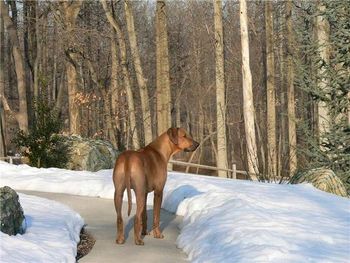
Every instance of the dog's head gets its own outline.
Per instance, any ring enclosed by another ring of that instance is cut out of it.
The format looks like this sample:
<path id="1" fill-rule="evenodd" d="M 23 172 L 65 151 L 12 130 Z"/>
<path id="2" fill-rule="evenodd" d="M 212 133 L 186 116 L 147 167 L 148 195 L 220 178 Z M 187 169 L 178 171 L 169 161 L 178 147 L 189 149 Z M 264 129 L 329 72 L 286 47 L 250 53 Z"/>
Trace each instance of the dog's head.
<path id="1" fill-rule="evenodd" d="M 196 150 L 199 145 L 199 143 L 193 140 L 191 136 L 182 128 L 169 128 L 167 132 L 167 136 L 168 135 L 171 142 L 176 145 L 179 150 L 183 150 L 186 152 L 192 152 Z"/>

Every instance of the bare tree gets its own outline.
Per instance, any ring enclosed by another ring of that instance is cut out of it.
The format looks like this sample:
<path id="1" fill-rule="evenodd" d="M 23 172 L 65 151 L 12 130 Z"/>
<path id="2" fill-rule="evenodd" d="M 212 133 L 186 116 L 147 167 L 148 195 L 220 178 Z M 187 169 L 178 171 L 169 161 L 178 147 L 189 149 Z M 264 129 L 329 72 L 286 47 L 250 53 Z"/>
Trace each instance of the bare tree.
<path id="1" fill-rule="evenodd" d="M 147 87 L 146 80 L 144 76 L 141 64 L 140 56 L 139 51 L 137 44 L 136 34 L 134 26 L 134 19 L 130 0 L 125 0 L 124 3 L 125 13 L 126 17 L 128 34 L 133 62 L 136 74 L 136 77 L 140 91 L 141 103 L 143 118 L 144 133 L 145 139 L 145 145 L 149 144 L 152 140 L 152 122 L 150 109 L 149 102 L 149 96 Z"/>
<path id="2" fill-rule="evenodd" d="M 120 89 L 118 85 L 118 67 L 119 69 L 118 57 L 117 48 L 115 40 L 115 32 L 112 26 L 111 27 L 110 33 L 111 35 L 110 39 L 111 53 L 111 78 L 109 90 L 111 99 L 112 122 L 113 130 L 118 133 L 118 134 L 113 134 L 118 138 L 119 132 L 121 130 L 117 128 L 119 128 L 118 107 L 118 94 Z M 119 142 L 117 138 L 116 145 L 119 149 L 120 147 Z"/>
<path id="3" fill-rule="evenodd" d="M 252 79 L 249 62 L 249 42 L 248 29 L 247 6 L 245 0 L 240 0 L 240 19 L 241 39 L 242 61 L 243 88 L 243 111 L 244 117 L 247 148 L 248 172 L 252 180 L 257 180 L 256 174 L 259 174 L 258 163 L 257 148 L 256 144 L 254 112 L 252 85 Z"/>
<path id="4" fill-rule="evenodd" d="M 273 10 L 272 1 L 265 1 L 265 14 L 266 36 L 266 67 L 267 72 L 266 76 L 267 98 L 267 140 L 268 176 L 274 178 L 276 177 L 277 167 L 277 159 L 276 136 L 276 111 L 275 109 L 276 105 L 275 76 L 274 69 L 275 65 L 274 58 L 274 45 L 273 47 L 274 39 L 273 14 Z"/>
<path id="5" fill-rule="evenodd" d="M 14 115 L 19 125 L 19 128 L 25 132 L 28 132 L 28 120 L 27 103 L 26 92 L 25 71 L 24 62 L 19 43 L 17 33 L 17 29 L 10 16 L 7 4 L 6 5 L 4 1 L 0 1 L 0 10 L 4 25 L 9 35 L 12 45 L 12 54 L 14 59 L 16 76 L 17 76 L 17 86 L 19 98 L 19 108 L 18 112 L 12 111 L 4 95 L 5 94 L 0 94 L 4 107 L 4 109 Z"/>
<path id="6" fill-rule="evenodd" d="M 171 94 L 170 90 L 169 67 L 168 40 L 166 7 L 166 3 L 162 0 L 158 0 L 156 6 L 156 62 L 156 66 L 157 106 L 157 129 L 158 135 L 162 133 L 168 129 L 171 125 Z"/>
<path id="7" fill-rule="evenodd" d="M 130 79 L 130 75 L 127 66 L 127 54 L 126 49 L 125 38 L 123 33 L 119 24 L 113 17 L 112 13 L 108 9 L 107 4 L 105 0 L 101 0 L 102 5 L 104 9 L 106 16 L 109 22 L 114 29 L 116 31 L 120 50 L 121 60 L 122 73 L 128 100 L 129 117 L 130 121 L 130 128 L 132 136 L 133 147 L 136 149 L 140 148 L 140 143 L 136 121 L 135 111 L 134 100 L 131 88 Z"/>
<path id="8" fill-rule="evenodd" d="M 77 56 L 76 51 L 74 48 L 74 43 L 73 34 L 75 30 L 76 20 L 78 14 L 82 5 L 82 1 L 74 1 L 70 2 L 60 2 L 61 6 L 62 5 L 64 17 L 64 26 L 66 30 L 68 42 L 65 49 L 66 57 L 66 72 L 68 88 L 69 116 L 69 122 L 70 132 L 73 134 L 80 134 L 80 126 L 81 118 L 79 112 L 79 107 L 76 101 L 76 97 L 78 90 L 77 67 Z"/>
<path id="9" fill-rule="evenodd" d="M 4 96 L 5 85 L 4 72 L 4 57 L 5 53 L 4 26 L 3 19 L 4 18 L 0 17 L 0 98 L 3 98 Z M 6 125 L 5 121 L 5 117 L 2 99 L 0 99 L 0 156 L 5 156 L 6 154 L 6 148 L 5 129 Z"/>
<path id="10" fill-rule="evenodd" d="M 289 152 L 289 163 L 290 177 L 295 173 L 297 166 L 297 160 L 296 149 L 297 145 L 296 140 L 296 126 L 295 103 L 294 80 L 293 52 L 293 40 L 292 17 L 292 1 L 288 0 L 286 3 L 286 20 L 287 42 L 287 74 L 286 78 L 287 83 L 288 109 L 288 130 Z"/>
<path id="11" fill-rule="evenodd" d="M 284 110 L 286 108 L 285 77 L 285 73 L 286 69 L 285 64 L 285 23 L 285 16 L 284 9 L 285 3 L 281 2 L 281 6 L 278 15 L 278 54 L 277 56 L 279 64 L 278 72 L 279 74 L 279 85 L 280 93 L 279 91 L 280 96 L 279 101 L 280 99 L 280 109 L 278 113 L 279 118 L 280 122 L 278 126 L 279 126 L 279 135 L 278 140 L 279 138 L 278 151 L 278 168 L 277 175 L 281 177 L 285 164 L 285 160 L 288 159 L 283 157 L 287 155 L 287 134 L 286 123 L 287 119 Z"/>
<path id="12" fill-rule="evenodd" d="M 214 15 L 215 37 L 215 43 L 216 65 L 216 100 L 217 122 L 217 150 L 218 154 L 217 163 L 217 167 L 223 168 L 227 169 L 228 166 L 227 161 L 227 152 L 226 129 L 226 105 L 225 88 L 224 67 L 223 36 L 222 13 L 222 4 L 221 0 L 214 0 Z M 218 176 L 223 177 L 227 177 L 227 171 L 218 171 Z"/>

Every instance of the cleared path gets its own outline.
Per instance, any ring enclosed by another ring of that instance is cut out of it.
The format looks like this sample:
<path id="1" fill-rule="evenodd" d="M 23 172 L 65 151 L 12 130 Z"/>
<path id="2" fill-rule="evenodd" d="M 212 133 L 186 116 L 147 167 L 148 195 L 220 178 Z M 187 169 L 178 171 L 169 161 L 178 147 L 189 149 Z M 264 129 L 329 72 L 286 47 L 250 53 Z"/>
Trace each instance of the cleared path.
<path id="1" fill-rule="evenodd" d="M 91 252 L 87 255 L 79 260 L 80 263 L 89 263 L 130 262 L 165 262 L 169 263 L 186 262 L 186 255 L 181 250 L 176 248 L 175 241 L 179 233 L 178 226 L 181 222 L 182 218 L 175 215 L 164 210 L 161 210 L 161 228 L 165 237 L 161 240 L 152 238 L 154 236 L 147 236 L 144 238 L 145 246 L 138 246 L 134 245 L 133 234 L 133 225 L 135 210 L 135 204 L 133 204 L 133 210 L 129 219 L 127 216 L 127 203 L 123 203 L 123 213 L 124 223 L 126 227 L 126 243 L 122 245 L 115 245 L 116 229 L 115 225 L 116 217 L 113 200 L 107 199 L 52 193 L 29 191 L 19 191 L 17 192 L 33 195 L 57 201 L 70 207 L 81 215 L 85 219 L 86 228 L 95 238 L 96 242 Z M 152 220 L 153 216 L 151 207 L 148 207 L 148 230 L 152 225 Z"/>

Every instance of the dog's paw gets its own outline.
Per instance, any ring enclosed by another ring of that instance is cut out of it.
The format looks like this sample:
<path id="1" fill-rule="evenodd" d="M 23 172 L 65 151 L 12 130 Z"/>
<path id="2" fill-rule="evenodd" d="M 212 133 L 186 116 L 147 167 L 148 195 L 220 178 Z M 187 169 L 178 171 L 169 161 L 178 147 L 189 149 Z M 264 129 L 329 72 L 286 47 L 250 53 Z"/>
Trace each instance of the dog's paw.
<path id="1" fill-rule="evenodd" d="M 154 232 L 153 234 L 154 238 L 161 239 L 165 238 L 164 237 L 164 235 L 160 232 Z"/>
<path id="2" fill-rule="evenodd" d="M 144 244 L 143 240 L 139 239 L 135 239 L 135 244 L 138 245 L 144 245 Z"/>
<path id="3" fill-rule="evenodd" d="M 118 245 L 123 244 L 125 243 L 125 239 L 122 237 L 120 237 L 116 239 L 116 244 L 120 244 Z"/>

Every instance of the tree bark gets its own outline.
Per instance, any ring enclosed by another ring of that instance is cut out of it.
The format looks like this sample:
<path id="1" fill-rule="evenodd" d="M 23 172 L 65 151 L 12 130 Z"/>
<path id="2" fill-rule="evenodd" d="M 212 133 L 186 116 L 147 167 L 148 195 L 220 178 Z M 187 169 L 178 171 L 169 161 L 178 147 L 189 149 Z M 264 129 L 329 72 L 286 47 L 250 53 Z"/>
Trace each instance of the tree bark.
<path id="1" fill-rule="evenodd" d="M 127 95 L 130 124 L 130 127 L 133 145 L 134 149 L 140 149 L 140 142 L 138 134 L 138 131 L 136 123 L 136 118 L 135 111 L 134 100 L 131 88 L 129 70 L 128 72 L 127 64 L 126 55 L 127 57 L 126 49 L 125 38 L 120 26 L 114 18 L 110 11 L 108 9 L 107 4 L 105 0 L 101 0 L 102 5 L 104 9 L 106 16 L 109 22 L 116 32 L 119 44 L 121 60 L 122 72 L 124 82 Z"/>
<path id="2" fill-rule="evenodd" d="M 296 138 L 296 126 L 295 103 L 294 80 L 293 50 L 293 46 L 294 42 L 293 41 L 292 18 L 292 1 L 288 0 L 286 3 L 286 19 L 287 41 L 287 77 L 286 75 L 287 81 L 287 94 L 288 100 L 287 104 L 288 112 L 288 130 L 289 152 L 289 166 L 290 176 L 293 176 L 297 168 L 297 160 L 296 149 L 297 145 Z"/>
<path id="3" fill-rule="evenodd" d="M 279 23 L 278 28 L 279 26 L 279 44 L 278 48 L 279 66 L 279 83 L 280 105 L 280 109 L 278 114 L 280 121 L 279 137 L 278 162 L 278 168 L 277 175 L 281 177 L 283 172 L 285 160 L 285 156 L 287 156 L 286 145 L 287 138 L 286 123 L 286 117 L 284 113 L 284 109 L 286 108 L 285 103 L 285 96 L 286 98 L 285 89 L 285 54 L 284 50 L 285 28 L 285 19 L 284 15 L 285 15 L 283 8 L 284 8 L 284 3 L 280 11 L 278 19 Z"/>
<path id="4" fill-rule="evenodd" d="M 35 20 L 36 18 L 35 27 L 35 35 L 38 37 L 35 37 L 35 50 L 36 50 L 34 59 L 33 72 L 33 77 L 34 83 L 33 87 L 34 93 L 34 98 L 37 99 L 39 95 L 39 65 L 41 58 L 42 48 L 41 44 L 42 40 L 42 36 L 41 36 L 40 40 L 38 36 L 40 35 L 39 31 L 40 21 L 39 19 L 37 6 L 36 5 L 35 12 Z M 37 5 L 37 2 L 34 4 Z"/>
<path id="5" fill-rule="evenodd" d="M 247 153 L 248 169 L 249 175 L 252 180 L 258 180 L 256 174 L 259 174 L 258 161 L 256 139 L 255 131 L 254 108 L 253 102 L 252 81 L 252 77 L 250 69 L 249 60 L 249 42 L 248 29 L 247 6 L 245 0 L 240 0 L 240 22 L 241 38 L 242 60 L 243 91 L 243 110 L 244 116 L 245 128 L 247 147 Z"/>
<path id="6" fill-rule="evenodd" d="M 114 135 L 117 137 L 117 147 L 119 150 L 121 146 L 120 143 L 120 136 L 119 131 L 120 133 L 119 122 L 118 113 L 120 108 L 122 108 L 118 105 L 120 100 L 119 101 L 118 73 L 118 60 L 117 49 L 115 39 L 115 32 L 112 26 L 111 27 L 111 59 L 112 57 L 111 66 L 111 76 L 110 87 L 109 87 L 111 94 L 111 109 L 112 113 L 111 115 L 112 121 L 112 125 L 114 130 L 117 134 Z"/>
<path id="7" fill-rule="evenodd" d="M 75 29 L 76 19 L 82 5 L 82 1 L 75 1 L 71 2 L 62 2 L 64 15 L 64 22 L 66 31 L 68 35 L 68 44 L 65 49 L 66 57 L 66 72 L 68 92 L 69 116 L 69 125 L 71 134 L 80 134 L 80 121 L 79 107 L 76 101 L 76 95 L 78 91 L 77 80 L 77 75 L 76 54 L 74 54 L 73 49 L 74 44 L 73 43 L 72 35 Z"/>
<path id="8" fill-rule="evenodd" d="M 25 133 L 28 132 L 28 114 L 26 93 L 25 70 L 23 57 L 20 50 L 20 47 L 17 35 L 17 30 L 12 20 L 9 15 L 8 6 L 3 2 L 5 1 L 0 1 L 0 11 L 3 19 L 4 25 L 9 35 L 12 45 L 12 54 L 14 59 L 16 76 L 17 76 L 17 86 L 19 98 L 19 109 L 15 116 L 21 130 L 23 130 Z M 7 101 L 4 103 L 5 97 L 2 97 L 3 103 L 8 105 Z"/>
<path id="9" fill-rule="evenodd" d="M 108 91 L 103 92 L 104 98 L 104 105 L 105 117 L 107 132 L 107 136 L 110 141 L 113 145 L 113 146 L 117 147 L 116 133 L 114 129 L 114 127 L 112 123 L 111 108 L 111 102 L 110 100 L 111 96 L 111 92 L 110 90 Z"/>
<path id="10" fill-rule="evenodd" d="M 152 122 L 150 109 L 149 102 L 149 96 L 147 87 L 146 80 L 143 73 L 139 52 L 137 45 L 137 41 L 136 34 L 134 26 L 134 20 L 133 16 L 131 3 L 129 0 L 125 0 L 124 3 L 128 34 L 132 57 L 136 75 L 137 80 L 140 92 L 142 113 L 143 117 L 143 121 L 145 141 L 145 145 L 149 144 L 152 140 Z"/>
<path id="11" fill-rule="evenodd" d="M 157 106 L 157 131 L 159 135 L 168 129 L 171 125 L 171 95 L 170 90 L 169 67 L 168 46 L 167 25 L 166 6 L 165 1 L 158 0 L 156 6 L 156 66 Z"/>
<path id="12" fill-rule="evenodd" d="M 62 72 L 61 78 L 58 86 L 57 95 L 55 98 L 55 104 L 54 109 L 57 115 L 59 116 L 62 109 L 63 100 L 64 96 L 63 97 L 65 82 L 65 74 L 66 73 Z"/>
<path id="13" fill-rule="evenodd" d="M 4 71 L 4 61 L 5 49 L 4 36 L 5 38 L 4 29 L 4 25 L 2 17 L 0 17 L 0 97 L 4 97 L 5 86 Z M 6 156 L 6 140 L 5 133 L 6 135 L 5 126 L 6 128 L 4 109 L 3 104 L 1 98 L 0 101 L 0 156 Z"/>
<path id="14" fill-rule="evenodd" d="M 226 105 L 225 88 L 224 65 L 223 35 L 222 14 L 222 4 L 221 0 L 214 0 L 214 17 L 215 39 L 216 70 L 216 91 L 217 131 L 217 151 L 218 155 L 217 162 L 217 167 L 227 169 L 228 165 L 227 160 L 227 149 L 226 126 Z M 227 172 L 222 170 L 218 172 L 218 177 L 227 177 Z"/>
<path id="15" fill-rule="evenodd" d="M 330 52 L 329 49 L 329 26 L 328 22 L 326 18 L 322 16 L 323 11 L 324 12 L 326 7 L 319 2 L 318 5 L 318 11 L 322 14 L 316 17 L 316 21 L 317 25 L 316 24 L 318 46 L 318 50 L 321 60 L 322 65 L 318 66 L 318 77 L 319 75 L 318 85 L 321 92 L 326 92 L 328 84 L 327 82 L 327 78 L 324 76 L 326 71 L 325 66 L 329 65 Z M 329 125 L 330 119 L 328 109 L 325 101 L 322 100 L 318 102 L 318 135 L 321 143 L 322 141 L 322 135 L 329 130 Z"/>
<path id="16" fill-rule="evenodd" d="M 275 80 L 274 78 L 275 74 L 274 65 L 275 67 L 274 56 L 274 48 L 273 44 L 274 40 L 273 13 L 272 1 L 265 1 L 265 14 L 266 36 L 266 57 L 267 71 L 266 76 L 267 84 L 266 82 L 267 92 L 267 148 L 268 178 L 276 178 L 277 166 L 277 160 L 276 137 L 276 101 Z"/>

